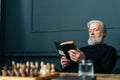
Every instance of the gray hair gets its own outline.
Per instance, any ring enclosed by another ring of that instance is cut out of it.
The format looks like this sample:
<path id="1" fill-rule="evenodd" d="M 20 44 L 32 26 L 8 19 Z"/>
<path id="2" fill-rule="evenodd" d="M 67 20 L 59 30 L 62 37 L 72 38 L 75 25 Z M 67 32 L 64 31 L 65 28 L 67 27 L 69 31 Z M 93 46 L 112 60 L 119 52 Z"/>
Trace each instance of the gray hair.
<path id="1" fill-rule="evenodd" d="M 102 21 L 98 20 L 92 20 L 88 22 L 87 26 L 89 29 L 90 25 L 90 24 L 95 23 L 99 23 L 101 26 L 104 32 L 106 32 L 106 26 Z"/>

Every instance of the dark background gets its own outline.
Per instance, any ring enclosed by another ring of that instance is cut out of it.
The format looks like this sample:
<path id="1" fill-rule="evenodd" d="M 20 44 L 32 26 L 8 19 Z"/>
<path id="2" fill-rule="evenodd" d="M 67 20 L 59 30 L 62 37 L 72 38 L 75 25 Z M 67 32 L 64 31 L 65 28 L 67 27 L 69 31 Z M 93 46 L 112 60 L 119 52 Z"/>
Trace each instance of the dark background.
<path id="1" fill-rule="evenodd" d="M 75 41 L 75 42 L 78 47 L 87 46 L 88 33 L 87 28 L 87 23 L 89 20 L 98 19 L 103 21 L 107 26 L 107 32 L 108 32 L 107 36 L 105 40 L 106 43 L 115 47 L 117 51 L 118 56 L 119 58 L 120 52 L 120 36 L 119 38 L 120 32 L 120 5 L 120 0 L 90 0 L 0 0 L 0 52 L 0 60 L 1 64 L 11 64 L 11 61 L 14 60 L 17 62 L 36 61 L 42 62 L 41 61 L 47 62 L 54 63 L 59 70 L 59 63 L 60 63 L 58 54 L 56 48 L 54 44 L 54 41 L 66 41 L 71 40 Z"/>

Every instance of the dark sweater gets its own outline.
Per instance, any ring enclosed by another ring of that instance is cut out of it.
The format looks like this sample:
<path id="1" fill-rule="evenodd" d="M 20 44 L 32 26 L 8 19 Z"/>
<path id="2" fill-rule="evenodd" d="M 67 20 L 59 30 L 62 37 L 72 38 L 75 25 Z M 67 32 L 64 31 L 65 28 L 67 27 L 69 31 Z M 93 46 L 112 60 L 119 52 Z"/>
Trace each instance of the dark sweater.
<path id="1" fill-rule="evenodd" d="M 85 54 L 86 55 L 86 59 L 88 59 L 93 60 L 94 66 L 94 72 L 97 73 L 111 73 L 113 68 L 114 68 L 117 58 L 117 56 L 115 48 L 107 45 L 105 44 L 100 44 L 93 46 L 89 46 L 80 48 L 80 50 L 82 50 Z M 72 62 L 71 65 L 70 65 L 65 68 L 61 70 L 64 72 L 78 72 L 78 63 Z"/>

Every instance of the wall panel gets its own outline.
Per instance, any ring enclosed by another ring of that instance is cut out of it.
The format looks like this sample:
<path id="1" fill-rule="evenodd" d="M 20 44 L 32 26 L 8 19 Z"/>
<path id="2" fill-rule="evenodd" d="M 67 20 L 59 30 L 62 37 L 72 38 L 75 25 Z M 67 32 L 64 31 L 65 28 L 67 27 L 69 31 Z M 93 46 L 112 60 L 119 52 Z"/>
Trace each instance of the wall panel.
<path id="1" fill-rule="evenodd" d="M 120 18 L 120 12 L 119 5 L 120 1 L 118 0 L 113 1 L 111 0 L 103 0 L 99 1 L 93 0 L 88 1 L 84 0 L 74 0 L 76 1 L 70 0 L 6 0 L 6 24 L 5 43 L 6 55 L 10 55 L 17 56 L 17 55 L 21 56 L 25 55 L 30 56 L 28 55 L 34 56 L 38 55 L 45 56 L 50 56 L 50 55 L 54 56 L 58 56 L 56 49 L 54 45 L 54 41 L 61 41 L 74 40 L 76 43 L 78 47 L 85 46 L 87 45 L 87 42 L 88 34 L 86 25 L 89 20 L 94 19 L 99 19 L 106 23 L 108 31 L 108 34 L 106 38 L 106 42 L 115 47 L 119 54 L 120 49 L 119 48 L 119 40 L 120 38 L 118 37 L 120 33 L 119 31 L 120 29 L 120 22 L 119 24 Z"/>

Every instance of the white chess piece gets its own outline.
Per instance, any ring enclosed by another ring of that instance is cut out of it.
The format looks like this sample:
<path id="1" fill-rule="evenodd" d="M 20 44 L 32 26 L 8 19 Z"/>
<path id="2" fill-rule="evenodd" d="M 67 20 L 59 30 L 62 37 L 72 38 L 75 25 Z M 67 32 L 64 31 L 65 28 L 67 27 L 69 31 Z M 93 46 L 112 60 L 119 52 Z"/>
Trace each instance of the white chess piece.
<path id="1" fill-rule="evenodd" d="M 42 75 L 46 75 L 47 73 L 46 64 L 45 66 L 44 64 L 43 69 Z"/>
<path id="2" fill-rule="evenodd" d="M 38 62 L 35 62 L 35 68 L 38 69 Z"/>
<path id="3" fill-rule="evenodd" d="M 44 64 L 43 60 L 40 64 L 40 74 L 44 73 L 43 72 Z"/>
<path id="4" fill-rule="evenodd" d="M 55 65 L 53 64 L 51 64 L 51 73 L 55 72 Z"/>
<path id="5" fill-rule="evenodd" d="M 50 73 L 50 63 L 47 63 L 46 66 L 46 72 L 49 73 Z"/>

